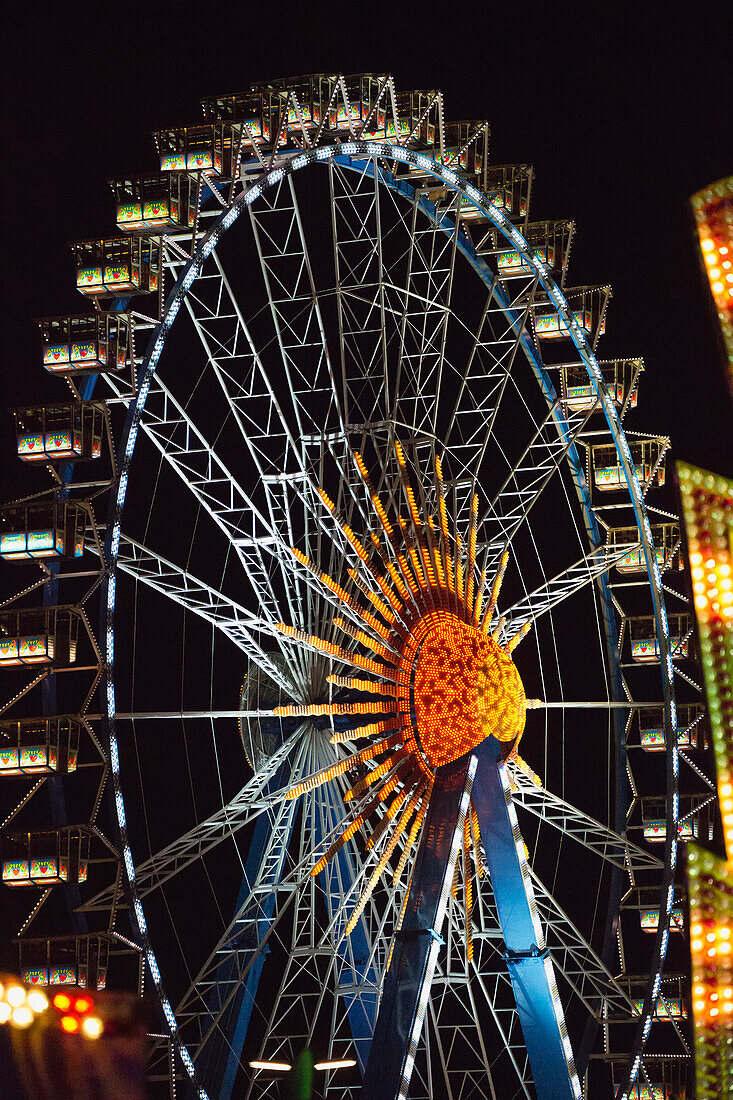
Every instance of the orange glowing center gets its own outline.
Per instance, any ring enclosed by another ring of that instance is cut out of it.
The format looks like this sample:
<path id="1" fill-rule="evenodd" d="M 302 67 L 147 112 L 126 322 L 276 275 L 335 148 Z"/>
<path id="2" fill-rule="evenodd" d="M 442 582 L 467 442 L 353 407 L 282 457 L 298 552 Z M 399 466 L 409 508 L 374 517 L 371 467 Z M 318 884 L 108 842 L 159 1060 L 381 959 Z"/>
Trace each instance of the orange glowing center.
<path id="1" fill-rule="evenodd" d="M 491 734 L 503 743 L 513 741 L 522 734 L 525 723 L 525 693 L 517 670 L 511 658 L 491 637 L 447 611 L 441 610 L 426 615 L 413 630 L 403 656 L 398 697 L 403 707 L 409 706 L 413 726 L 422 751 L 433 769 L 448 763 L 475 747 Z"/>

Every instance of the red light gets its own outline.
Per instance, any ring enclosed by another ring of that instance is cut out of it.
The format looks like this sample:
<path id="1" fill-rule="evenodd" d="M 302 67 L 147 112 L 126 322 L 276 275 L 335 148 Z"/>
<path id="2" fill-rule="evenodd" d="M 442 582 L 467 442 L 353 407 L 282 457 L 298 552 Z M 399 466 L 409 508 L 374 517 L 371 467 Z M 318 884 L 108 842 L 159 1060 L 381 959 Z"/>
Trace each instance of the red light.
<path id="1" fill-rule="evenodd" d="M 77 1017 L 65 1015 L 61 1018 L 60 1023 L 61 1027 L 66 1033 L 71 1034 L 76 1033 L 80 1026 Z"/>
<path id="2" fill-rule="evenodd" d="M 60 993 L 53 996 L 53 1005 L 59 1010 L 63 1012 L 67 1011 L 71 1006 L 71 999 L 67 994 Z"/>
<path id="3" fill-rule="evenodd" d="M 75 1011 L 80 1014 L 86 1014 L 93 1006 L 93 1002 L 91 998 L 87 997 L 76 998 L 74 1005 Z"/>

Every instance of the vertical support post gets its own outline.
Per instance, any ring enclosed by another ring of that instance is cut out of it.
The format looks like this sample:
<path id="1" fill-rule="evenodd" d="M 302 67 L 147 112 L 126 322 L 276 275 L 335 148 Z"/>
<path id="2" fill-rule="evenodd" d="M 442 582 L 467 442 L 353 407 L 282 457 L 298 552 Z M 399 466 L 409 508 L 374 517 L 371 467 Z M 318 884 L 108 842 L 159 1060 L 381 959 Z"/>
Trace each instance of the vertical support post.
<path id="1" fill-rule="evenodd" d="M 555 980 L 554 968 L 547 949 L 536 905 L 523 843 L 504 770 L 501 766 L 501 744 L 490 736 L 475 751 L 478 763 L 472 794 L 505 944 L 507 966 L 537 1093 L 544 1100 L 579 1100 L 582 1094 Z"/>
<path id="2" fill-rule="evenodd" d="M 423 828 L 402 927 L 396 934 L 391 964 L 386 976 L 362 1091 L 363 1100 L 406 1100 L 438 953 L 443 942 L 441 934 L 457 856 L 461 846 L 464 819 L 470 803 L 471 789 L 477 765 L 476 755 L 471 754 L 441 768 L 436 773 L 429 808 Z"/>

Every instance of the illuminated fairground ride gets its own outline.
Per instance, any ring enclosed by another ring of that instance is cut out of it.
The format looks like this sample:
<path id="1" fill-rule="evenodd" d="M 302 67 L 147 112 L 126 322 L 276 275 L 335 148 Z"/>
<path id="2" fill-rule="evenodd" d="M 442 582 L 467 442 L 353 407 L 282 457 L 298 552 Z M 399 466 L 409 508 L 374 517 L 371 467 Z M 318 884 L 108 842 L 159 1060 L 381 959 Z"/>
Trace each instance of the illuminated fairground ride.
<path id="1" fill-rule="evenodd" d="M 4 718 L 3 774 L 31 774 L 29 749 L 42 758 L 11 809 L 4 878 L 45 892 L 21 927 L 21 964 L 37 983 L 58 983 L 62 950 L 75 955 L 64 980 L 93 980 L 123 946 L 140 957 L 140 984 L 161 1009 L 150 1074 L 201 1097 L 274 1096 L 279 1074 L 307 1046 L 317 1059 L 316 1091 L 330 1097 L 659 1097 L 680 1096 L 688 1065 L 683 894 L 676 875 L 678 837 L 709 835 L 715 818 L 677 521 L 662 492 L 668 439 L 621 427 L 636 403 L 641 359 L 596 359 L 611 289 L 565 285 L 573 222 L 529 220 L 532 168 L 490 163 L 486 122 L 445 122 L 439 91 L 398 92 L 391 77 L 323 75 L 251 86 L 245 93 L 204 100 L 204 121 L 155 134 L 161 165 L 145 177 L 115 180 L 117 235 L 73 245 L 88 314 L 42 320 L 45 367 L 71 387 L 64 402 L 16 411 L 19 456 L 55 470 L 54 489 L 2 509 L 2 556 L 38 559 L 43 574 L 2 612 L 2 662 L 26 677 Z M 72 933 L 38 933 L 58 884 L 71 896 Z M 78 650 L 90 649 L 81 666 L 94 682 L 74 700 L 53 693 Z M 95 748 L 102 778 L 83 816 L 81 766 Z M 27 831 L 44 781 L 53 790 L 53 827 Z M 117 840 L 101 828 L 106 779 Z M 109 884 L 94 863 L 101 847 L 113 861 Z M 81 462 L 108 462 L 108 472 L 93 483 Z M 101 627 L 91 626 L 101 592 Z"/>

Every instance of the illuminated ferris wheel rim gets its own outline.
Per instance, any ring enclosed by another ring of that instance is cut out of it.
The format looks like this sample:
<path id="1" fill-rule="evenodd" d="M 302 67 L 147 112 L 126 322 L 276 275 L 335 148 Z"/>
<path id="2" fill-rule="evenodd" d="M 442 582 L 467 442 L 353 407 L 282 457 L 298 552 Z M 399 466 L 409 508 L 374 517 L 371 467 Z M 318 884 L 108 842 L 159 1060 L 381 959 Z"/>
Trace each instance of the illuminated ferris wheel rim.
<path id="1" fill-rule="evenodd" d="M 221 213 L 182 270 L 168 298 L 162 320 L 153 333 L 141 371 L 138 392 L 129 409 L 120 448 L 120 478 L 116 497 L 112 501 L 106 547 L 109 576 L 106 605 L 106 692 L 111 762 L 117 817 L 121 835 L 125 873 L 136 920 L 154 983 L 173 1041 L 190 1076 L 195 1081 L 195 1066 L 179 1035 L 175 1015 L 165 995 L 156 956 L 149 940 L 142 904 L 136 888 L 135 869 L 128 841 L 115 726 L 114 648 L 115 570 L 118 559 L 125 497 L 140 419 L 168 334 L 187 295 L 218 242 L 248 206 L 290 174 L 317 163 L 331 161 L 376 176 L 376 158 L 399 162 L 430 174 L 471 203 L 522 254 L 567 329 L 600 402 L 618 454 L 636 518 L 650 584 L 660 652 L 666 728 L 675 729 L 674 691 L 669 630 L 659 570 L 641 488 L 616 408 L 605 387 L 597 360 L 565 297 L 541 259 L 533 253 L 522 234 L 497 207 L 457 171 L 389 140 L 348 140 L 305 151 L 283 153 L 276 166 L 264 171 Z M 666 951 L 677 841 L 677 798 L 668 796 L 664 888 L 668 896 L 661 908 L 652 973 L 659 975 Z M 658 978 L 649 984 L 635 1043 L 632 1080 L 638 1071 L 641 1052 L 651 1026 L 658 989 Z M 597 529 L 575 444 L 571 444 L 567 455 L 589 530 Z M 520 340 L 545 397 L 551 404 L 556 396 L 549 376 L 535 354 L 528 336 L 523 332 Z M 496 278 L 460 230 L 457 235 L 459 249 L 485 282 Z M 667 738 L 668 795 L 676 792 L 677 760 L 676 738 Z M 553 413 L 559 435 L 567 439 L 568 426 L 559 403 Z M 382 170 L 378 181 L 398 191 L 399 182 Z M 421 209 L 431 217 L 430 204 L 420 199 Z"/>

